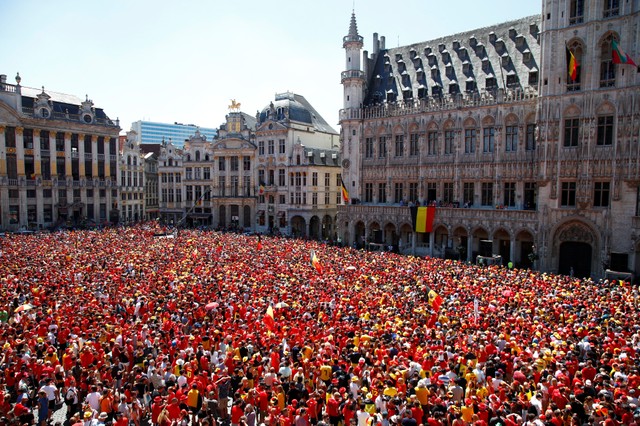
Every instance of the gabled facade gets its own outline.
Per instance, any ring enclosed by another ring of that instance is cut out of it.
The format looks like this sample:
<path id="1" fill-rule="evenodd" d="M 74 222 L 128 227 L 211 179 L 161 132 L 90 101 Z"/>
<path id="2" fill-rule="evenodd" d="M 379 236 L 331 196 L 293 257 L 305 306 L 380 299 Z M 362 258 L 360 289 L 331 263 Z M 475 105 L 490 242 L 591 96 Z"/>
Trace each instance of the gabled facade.
<path id="1" fill-rule="evenodd" d="M 145 169 L 144 158 L 136 132 L 128 131 L 120 150 L 120 179 L 119 183 L 120 191 L 120 202 L 121 220 L 123 223 L 136 222 L 145 219 L 145 186 L 144 173 Z"/>
<path id="2" fill-rule="evenodd" d="M 88 98 L 83 100 L 71 95 L 22 86 L 20 75 L 16 76 L 16 84 L 8 83 L 5 75 L 0 75 L 0 230 L 33 229 L 64 226 L 92 226 L 109 222 L 117 223 L 119 219 L 118 200 L 118 135 L 120 130 L 118 120 L 112 120 Z"/>

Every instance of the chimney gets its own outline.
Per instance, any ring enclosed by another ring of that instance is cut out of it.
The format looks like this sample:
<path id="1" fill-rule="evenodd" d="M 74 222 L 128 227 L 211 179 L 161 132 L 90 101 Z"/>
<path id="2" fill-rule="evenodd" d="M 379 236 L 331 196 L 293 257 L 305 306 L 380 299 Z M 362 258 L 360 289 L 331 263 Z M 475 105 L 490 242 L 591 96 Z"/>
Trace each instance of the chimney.
<path id="1" fill-rule="evenodd" d="M 3 74 L 0 74 L 0 83 L 4 84 L 6 83 L 7 75 Z"/>
<path id="2" fill-rule="evenodd" d="M 377 56 L 377 55 L 379 52 L 380 45 L 379 44 L 378 33 L 374 33 L 373 36 L 373 55 Z"/>
<path id="3" fill-rule="evenodd" d="M 380 39 L 380 48 L 381 50 L 385 50 L 386 49 L 385 44 L 385 36 L 381 36 Z"/>

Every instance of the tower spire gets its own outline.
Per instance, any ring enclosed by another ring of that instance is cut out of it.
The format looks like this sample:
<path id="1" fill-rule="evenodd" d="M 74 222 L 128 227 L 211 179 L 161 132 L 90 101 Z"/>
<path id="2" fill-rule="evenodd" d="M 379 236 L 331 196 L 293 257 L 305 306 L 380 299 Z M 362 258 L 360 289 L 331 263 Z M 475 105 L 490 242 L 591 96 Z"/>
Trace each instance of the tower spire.
<path id="1" fill-rule="evenodd" d="M 362 37 L 359 36 L 357 26 L 355 11 L 352 11 L 352 13 L 350 23 L 348 36 L 347 36 L 345 41 L 361 41 Z"/>

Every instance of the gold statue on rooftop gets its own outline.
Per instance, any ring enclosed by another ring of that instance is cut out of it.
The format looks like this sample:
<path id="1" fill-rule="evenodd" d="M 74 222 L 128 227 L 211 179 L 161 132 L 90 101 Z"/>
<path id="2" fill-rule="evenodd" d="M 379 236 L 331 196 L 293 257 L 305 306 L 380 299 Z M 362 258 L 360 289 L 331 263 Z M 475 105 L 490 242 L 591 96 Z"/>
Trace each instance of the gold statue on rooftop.
<path id="1" fill-rule="evenodd" d="M 240 102 L 236 102 L 236 100 L 235 99 L 231 99 L 231 103 L 228 107 L 230 111 L 235 112 L 239 111 L 241 104 Z"/>

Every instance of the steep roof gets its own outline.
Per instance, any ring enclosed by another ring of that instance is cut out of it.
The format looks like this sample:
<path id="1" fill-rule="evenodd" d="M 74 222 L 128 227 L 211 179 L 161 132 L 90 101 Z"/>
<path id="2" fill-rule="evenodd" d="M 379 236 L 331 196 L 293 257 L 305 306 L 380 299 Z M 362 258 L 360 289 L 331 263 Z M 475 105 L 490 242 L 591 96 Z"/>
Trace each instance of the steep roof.
<path id="1" fill-rule="evenodd" d="M 524 88 L 529 86 L 530 73 L 538 73 L 540 57 L 539 30 L 541 15 L 535 15 L 520 19 L 405 46 L 380 50 L 377 56 L 373 57 L 368 77 L 368 89 L 365 104 L 369 105 L 396 99 L 415 99 L 449 93 L 475 92 L 500 88 Z"/>

